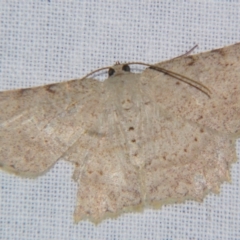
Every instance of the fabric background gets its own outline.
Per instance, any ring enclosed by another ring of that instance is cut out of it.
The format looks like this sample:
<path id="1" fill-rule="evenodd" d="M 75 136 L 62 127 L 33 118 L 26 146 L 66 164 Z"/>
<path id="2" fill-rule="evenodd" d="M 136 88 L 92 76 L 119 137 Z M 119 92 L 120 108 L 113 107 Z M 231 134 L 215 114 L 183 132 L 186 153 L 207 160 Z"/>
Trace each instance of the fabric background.
<path id="1" fill-rule="evenodd" d="M 199 47 L 193 53 L 200 52 L 240 42 L 240 1 L 183 1 L 121 0 L 117 1 L 103 0 L 62 1 L 64 0 L 8 1 L 1 0 L 0 5 L 0 90 L 15 89 L 47 84 L 80 77 L 94 69 L 104 66 L 111 65 L 117 61 L 141 61 L 153 63 L 172 58 L 186 52 L 197 43 Z M 76 185 L 71 178 L 73 167 L 68 163 L 60 161 L 45 175 L 35 179 L 25 179 L 0 171 L 0 239 L 22 240 L 43 239 L 155 239 L 240 239 L 240 165 L 238 161 L 231 169 L 232 184 L 227 183 L 223 184 L 219 195 L 209 194 L 201 204 L 192 201 L 182 204 L 165 206 L 158 210 L 147 209 L 142 213 L 131 213 L 125 214 L 113 220 L 109 219 L 96 226 L 88 221 L 84 221 L 74 225 L 72 216 L 76 198 Z M 240 140 L 237 146 L 238 156 L 240 152 Z"/>

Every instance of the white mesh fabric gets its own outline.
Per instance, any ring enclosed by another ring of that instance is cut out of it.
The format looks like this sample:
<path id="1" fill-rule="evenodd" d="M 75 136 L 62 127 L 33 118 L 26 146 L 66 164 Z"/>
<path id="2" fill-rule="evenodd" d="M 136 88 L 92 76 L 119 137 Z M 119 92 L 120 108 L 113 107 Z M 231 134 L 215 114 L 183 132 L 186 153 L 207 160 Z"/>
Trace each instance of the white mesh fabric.
<path id="1" fill-rule="evenodd" d="M 235 43 L 240 41 L 240 1 L 153 1 L 149 0 L 133 1 L 124 0 L 114 1 L 106 0 L 95 1 L 89 0 L 73 1 L 7 1 L 1 0 L 0 5 L 0 89 L 2 90 L 36 86 L 80 77 L 92 70 L 102 66 L 111 65 L 117 61 L 141 61 L 153 63 L 180 55 L 188 50 L 197 43 L 200 47 L 194 52 L 199 52 Z M 72 215 L 76 198 L 76 185 L 71 178 L 73 168 L 70 164 L 60 161 L 45 175 L 33 180 L 21 178 L 0 171 L 0 239 L 20 239 L 24 240 L 41 239 L 176 239 L 240 239 L 240 166 L 239 161 L 232 166 L 232 184 L 226 183 L 222 185 L 220 195 L 208 195 L 202 204 L 190 201 L 184 204 L 166 206 L 159 210 L 146 210 L 142 213 L 131 213 L 125 214 L 115 220 L 106 220 L 97 226 L 87 221 L 83 221 L 76 225 L 73 221 Z M 240 153 L 240 140 L 236 148 Z"/>

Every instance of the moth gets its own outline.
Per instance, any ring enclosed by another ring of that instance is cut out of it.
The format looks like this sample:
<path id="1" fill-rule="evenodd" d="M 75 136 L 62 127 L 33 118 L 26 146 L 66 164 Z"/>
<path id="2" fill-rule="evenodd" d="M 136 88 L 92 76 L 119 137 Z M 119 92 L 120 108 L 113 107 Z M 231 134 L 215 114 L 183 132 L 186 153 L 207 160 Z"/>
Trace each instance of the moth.
<path id="1" fill-rule="evenodd" d="M 132 73 L 129 64 L 118 63 L 109 69 L 109 76 L 103 83 L 91 78 L 85 78 L 38 87 L 10 91 L 0 92 L 0 165 L 2 169 L 26 177 L 36 177 L 43 174 L 61 158 L 74 164 L 75 168 L 73 178 L 78 186 L 77 199 L 74 217 L 76 222 L 86 218 L 98 223 L 105 218 L 117 216 L 124 212 L 138 210 L 147 207 L 159 207 L 164 204 L 182 202 L 189 199 L 200 201 L 210 192 L 218 192 L 222 182 L 230 180 L 230 166 L 236 159 L 235 141 L 240 135 L 240 43 L 231 46 L 195 55 L 177 57 L 171 60 L 152 65 L 141 73 Z"/>

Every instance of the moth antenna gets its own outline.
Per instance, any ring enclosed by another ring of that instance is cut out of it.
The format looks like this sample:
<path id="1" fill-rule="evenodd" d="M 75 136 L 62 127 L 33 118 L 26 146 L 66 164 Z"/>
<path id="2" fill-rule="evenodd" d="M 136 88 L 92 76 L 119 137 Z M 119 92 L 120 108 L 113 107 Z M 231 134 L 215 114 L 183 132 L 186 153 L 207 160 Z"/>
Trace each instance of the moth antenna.
<path id="1" fill-rule="evenodd" d="M 188 55 L 195 50 L 196 47 L 197 49 L 198 45 L 197 43 L 195 46 L 194 46 L 188 51 L 184 54 L 183 55 L 183 56 L 187 56 Z"/>
<path id="2" fill-rule="evenodd" d="M 154 70 L 161 72 L 173 77 L 194 87 L 204 93 L 210 98 L 212 93 L 209 88 L 208 88 L 203 84 L 197 81 L 192 79 L 185 76 L 172 71 L 165 69 L 164 68 L 153 65 L 140 62 L 130 62 L 129 65 L 131 64 L 135 64 L 147 66 Z"/>
<path id="3" fill-rule="evenodd" d="M 201 83 L 197 81 L 180 74 L 173 72 L 172 71 L 161 68 L 154 66 L 153 67 L 149 67 L 151 68 L 158 71 L 162 72 L 177 79 L 190 85 L 201 91 L 206 94 L 210 99 L 211 97 L 212 92 L 211 91 L 208 87 Z"/>
<path id="4" fill-rule="evenodd" d="M 189 50 L 183 54 L 180 55 L 171 59 L 172 60 L 182 57 L 187 56 L 192 52 L 194 51 L 194 49 L 198 47 L 198 44 L 197 44 L 194 46 Z"/>
<path id="5" fill-rule="evenodd" d="M 111 68 L 113 66 L 109 66 L 101 68 L 100 68 L 93 71 L 89 73 L 80 79 L 81 80 L 82 80 L 92 75 L 97 72 L 107 69 Z"/>

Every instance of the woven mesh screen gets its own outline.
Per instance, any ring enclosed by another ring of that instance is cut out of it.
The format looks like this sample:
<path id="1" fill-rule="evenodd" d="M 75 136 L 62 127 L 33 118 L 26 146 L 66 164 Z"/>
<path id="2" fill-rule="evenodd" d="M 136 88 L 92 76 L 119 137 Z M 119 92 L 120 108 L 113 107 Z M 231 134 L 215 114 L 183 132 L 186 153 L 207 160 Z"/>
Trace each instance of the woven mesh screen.
<path id="1" fill-rule="evenodd" d="M 172 58 L 184 53 L 196 44 L 200 45 L 195 52 L 200 52 L 235 43 L 240 41 L 240 1 L 154 1 L 150 0 L 132 1 L 123 0 L 115 1 L 106 0 L 102 1 L 85 0 L 81 1 L 39 1 L 0 1 L 0 24 L 1 28 L 0 41 L 0 89 L 5 90 L 36 86 L 80 77 L 92 70 L 107 65 L 111 65 L 117 61 L 140 61 L 153 63 Z M 76 199 L 76 185 L 71 178 L 73 167 L 68 163 L 60 161 L 46 174 L 36 179 L 23 179 L 0 171 L 0 239 L 26 239 L 140 239 L 240 239 L 240 166 L 238 161 L 232 168 L 232 184 L 226 183 L 222 185 L 220 195 L 209 194 L 202 204 L 190 201 L 184 204 L 165 206 L 158 210 L 147 209 L 142 213 L 126 213 L 115 220 L 109 219 L 96 226 L 86 220 L 74 225 L 72 216 Z M 240 140 L 237 148 L 238 154 L 240 150 Z"/>

